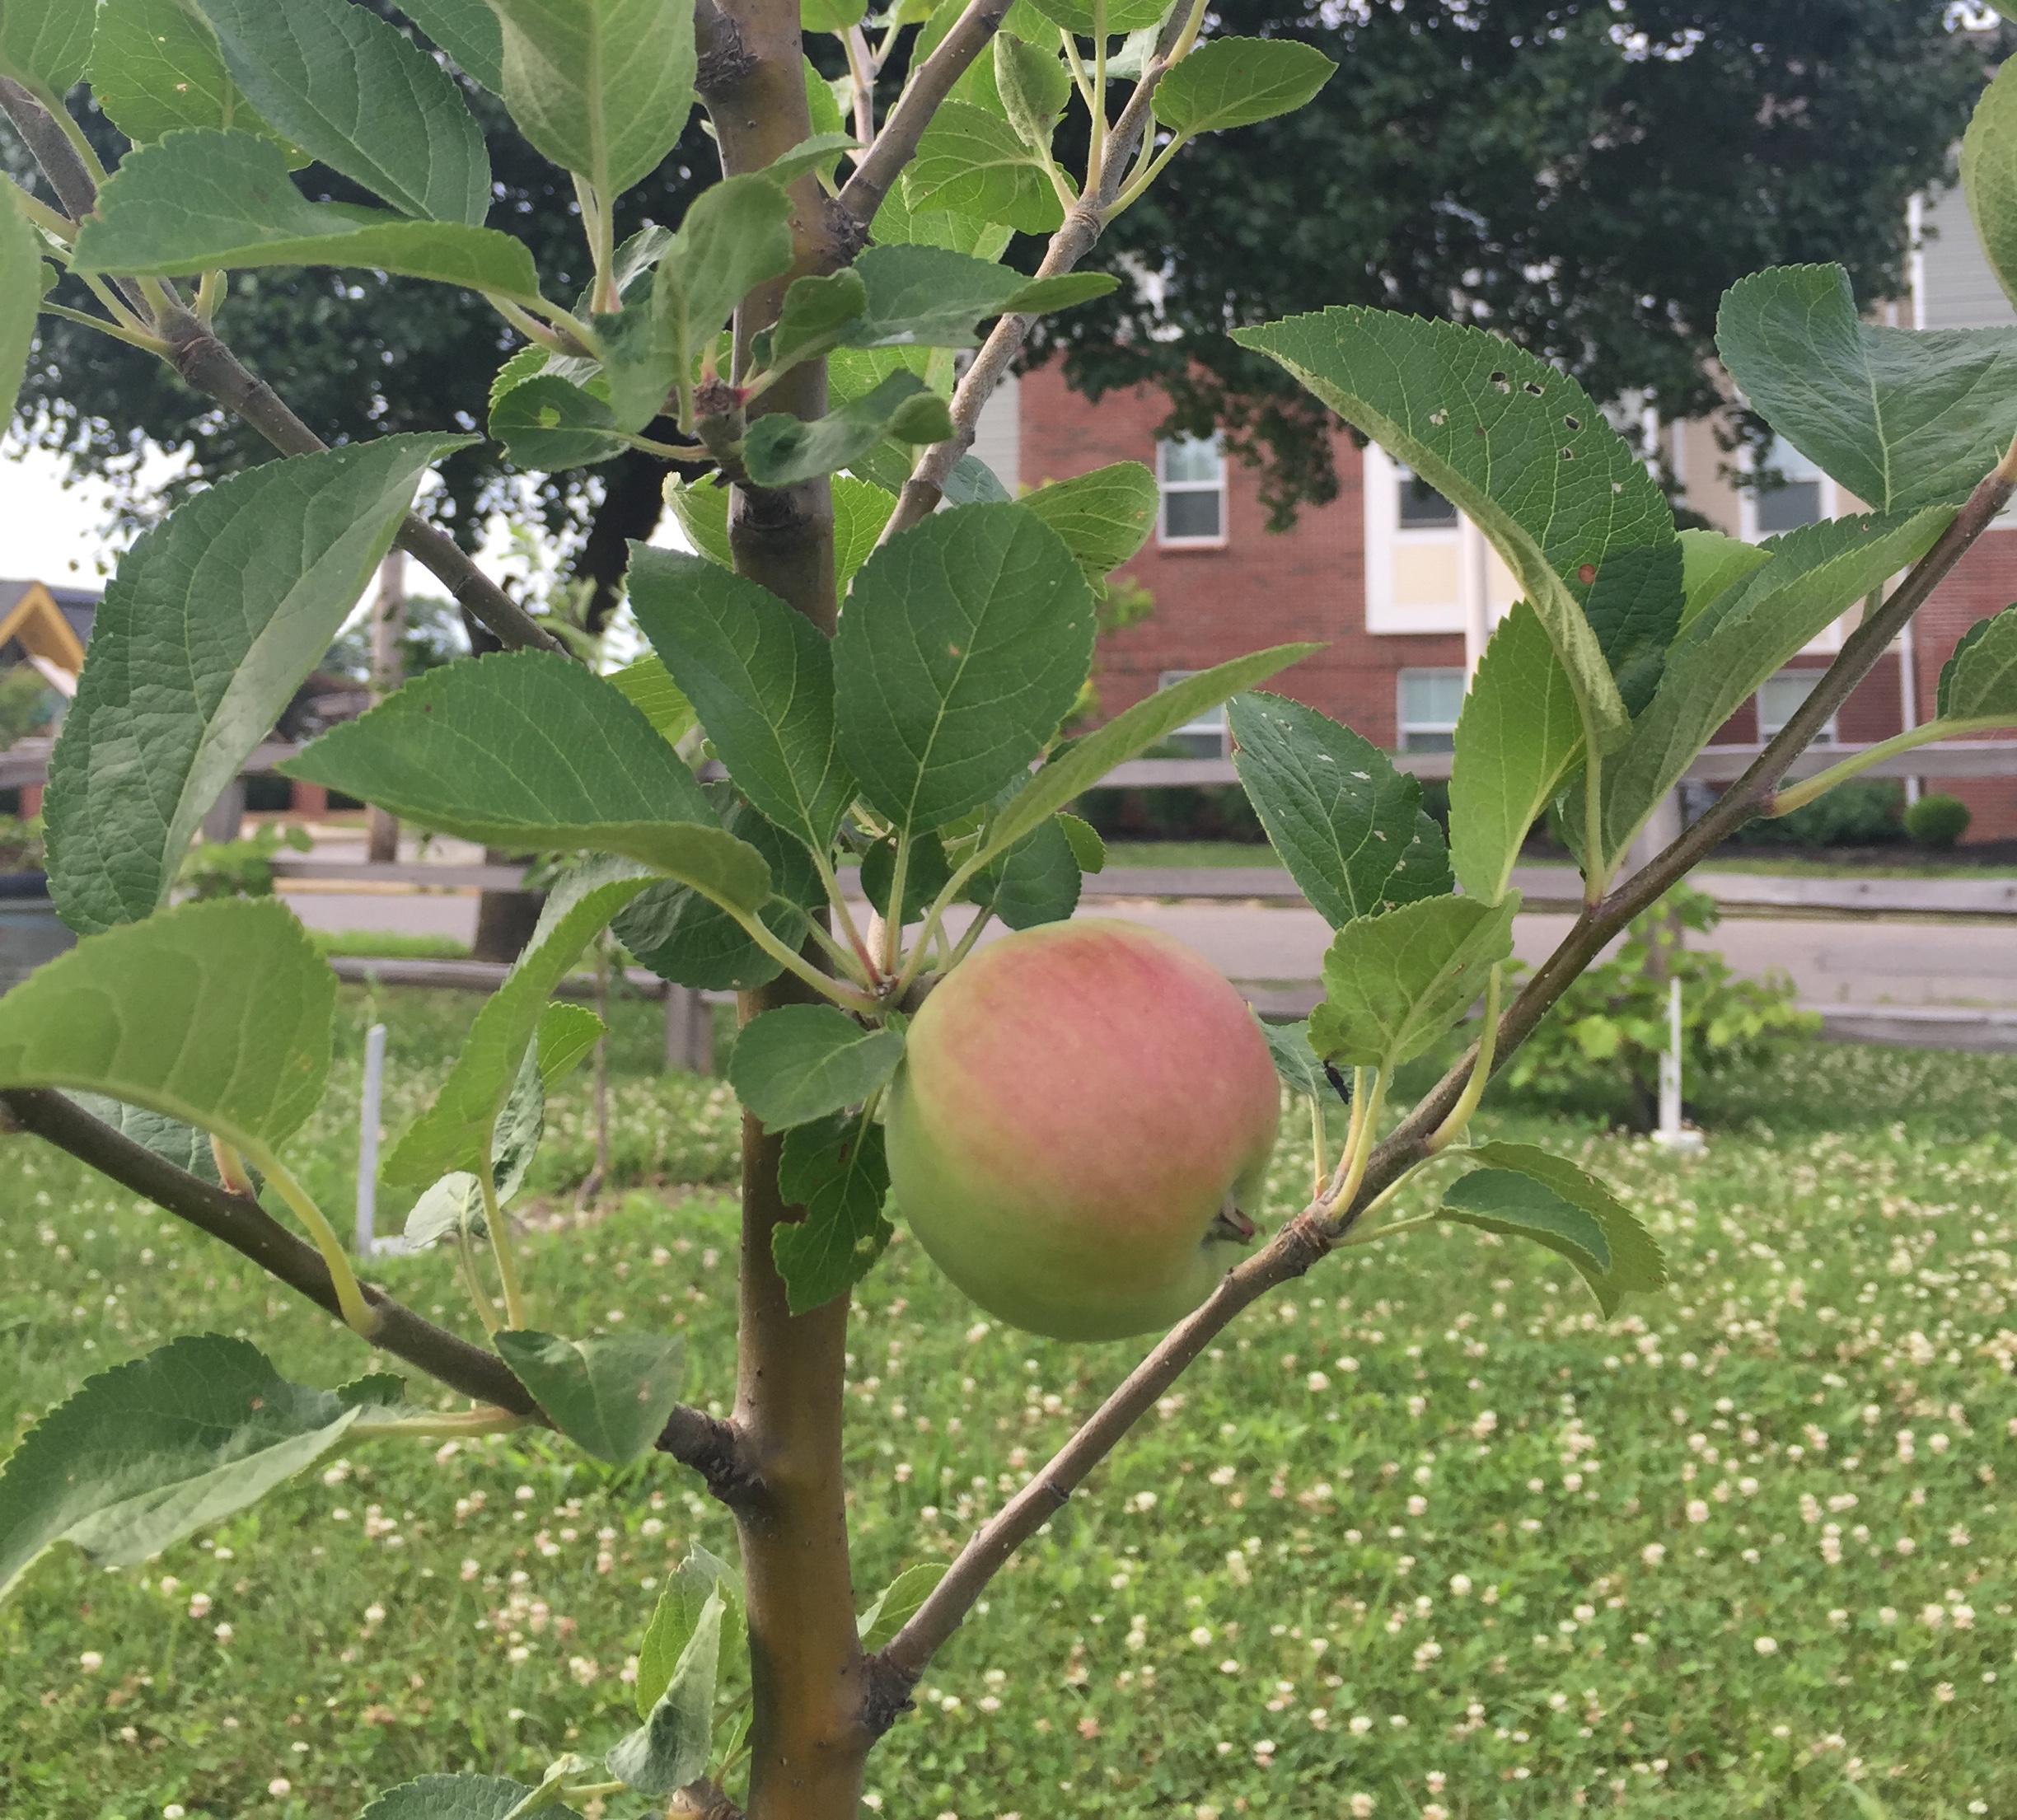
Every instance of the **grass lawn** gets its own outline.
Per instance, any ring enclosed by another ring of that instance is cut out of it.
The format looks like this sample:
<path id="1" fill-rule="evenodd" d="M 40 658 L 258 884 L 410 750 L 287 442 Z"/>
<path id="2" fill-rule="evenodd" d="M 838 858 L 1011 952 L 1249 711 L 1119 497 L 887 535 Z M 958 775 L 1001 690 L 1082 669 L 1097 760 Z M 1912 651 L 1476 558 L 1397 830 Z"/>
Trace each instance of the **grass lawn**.
<path id="1" fill-rule="evenodd" d="M 1560 1260 L 1460 1230 L 1345 1254 L 1242 1321 L 994 1588 L 871 1763 L 871 1808 L 895 1817 L 1526 1817 L 1617 1808 L 1662 1820 L 1859 1815 L 1852 1779 L 1897 1818 L 2017 1814 L 2013 1494 L 2017 1064 L 1823 1046 L 1720 1093 L 1720 1127 L 1692 1163 L 1586 1125 L 1501 1110 L 1488 1124 L 1567 1148 L 1631 1195 L 1669 1247 L 1676 1286 L 1608 1326 Z M 526 1779 L 564 1749 L 601 1752 L 634 1721 L 623 1673 L 666 1570 L 694 1540 L 732 1555 L 732 1528 L 670 1462 L 611 1471 L 517 1434 L 460 1448 L 362 1444 L 141 1569 L 92 1573 L 67 1548 L 40 1561 L 0 1613 L 0 1813 L 40 1820 L 155 1820 L 172 1803 L 194 1815 L 350 1820 L 368 1793 L 424 1771 L 469 1768 Z M 948 1554 L 1122 1374 L 1142 1349 L 1043 1343 L 982 1319 L 901 1236 L 859 1298 L 848 1406 L 861 1601 L 905 1564 Z M 0 1433 L 14 1434 L 86 1374 L 188 1331 L 254 1337 L 291 1376 L 331 1385 L 366 1369 L 362 1347 L 221 1250 L 24 1138 L 0 1147 Z M 656 1007 L 624 1004 L 615 1042 L 620 1188 L 600 1223 L 577 1224 L 565 1191 L 588 1159 L 584 1084 L 561 1098 L 538 1169 L 554 1216 L 522 1257 L 542 1324 L 570 1333 L 671 1323 L 690 1336 L 690 1395 L 718 1406 L 731 1390 L 734 1110 L 719 1084 L 650 1073 L 661 1042 Z M 386 1018 L 395 1128 L 439 1078 L 473 996 L 346 993 L 334 1100 L 305 1135 L 306 1175 L 327 1206 L 347 1209 L 362 1028 Z M 384 1260 L 396 1292 L 470 1331 L 447 1257 Z M 1305 1163 L 1285 1142 L 1273 1205 L 1291 1206 Z M 608 1804 L 611 1820 L 656 1811 L 637 1797 Z"/>

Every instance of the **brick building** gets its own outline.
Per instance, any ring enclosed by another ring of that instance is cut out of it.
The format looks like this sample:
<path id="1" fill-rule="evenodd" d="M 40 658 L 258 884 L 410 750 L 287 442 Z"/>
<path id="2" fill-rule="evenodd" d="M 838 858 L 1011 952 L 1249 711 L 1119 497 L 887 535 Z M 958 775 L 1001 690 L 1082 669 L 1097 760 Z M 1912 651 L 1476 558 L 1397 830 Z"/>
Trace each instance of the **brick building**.
<path id="1" fill-rule="evenodd" d="M 1185 674 L 1261 646 L 1293 640 L 1323 640 L 1327 648 L 1284 673 L 1273 685 L 1322 709 L 1390 751 L 1448 749 L 1470 661 L 1515 594 L 1511 578 L 1472 527 L 1374 447 L 1361 451 L 1344 432 L 1333 442 L 1340 494 L 1328 506 L 1303 509 L 1289 532 L 1268 532 L 1254 472 L 1207 442 L 1158 443 L 1156 428 L 1168 407 L 1154 387 L 1107 395 L 1095 405 L 1069 391 L 1052 364 L 1000 393 L 983 418 L 976 451 L 1012 486 L 1033 486 L 1125 458 L 1153 465 L 1163 484 L 1158 531 L 1125 571 L 1154 595 L 1154 614 L 1103 643 L 1099 681 L 1103 707 L 1111 713 Z M 2017 600 L 2017 517 L 1987 532 L 1841 710 L 1830 735 L 1844 744 L 1874 742 L 1931 717 L 1940 669 L 1969 625 Z M 1643 426 L 1680 484 L 1680 501 L 1728 535 L 1753 540 L 1861 506 L 1783 444 L 1766 458 L 1785 484 L 1762 491 L 1739 484 L 1711 421 Z M 1892 320 L 1921 328 L 2017 326 L 2017 317 L 1986 264 L 1958 192 L 1914 214 L 1913 292 Z M 1851 613 L 1793 661 L 1725 725 L 1718 742 L 1751 743 L 1777 730 L 1856 621 Z M 1943 780 L 1974 812 L 1971 840 L 2017 837 L 2017 779 Z M 1186 728 L 1183 742 L 1201 755 L 1224 750 L 1222 715 Z"/>

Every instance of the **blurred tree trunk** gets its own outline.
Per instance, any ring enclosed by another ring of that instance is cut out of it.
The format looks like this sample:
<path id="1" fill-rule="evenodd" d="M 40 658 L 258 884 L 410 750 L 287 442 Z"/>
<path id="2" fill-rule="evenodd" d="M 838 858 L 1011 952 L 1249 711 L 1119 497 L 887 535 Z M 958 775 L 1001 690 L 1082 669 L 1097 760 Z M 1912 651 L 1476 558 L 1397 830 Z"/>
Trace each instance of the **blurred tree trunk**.
<path id="1" fill-rule="evenodd" d="M 405 627 L 405 552 L 395 548 L 384 557 L 379 568 L 379 586 L 371 618 L 370 652 L 372 697 L 375 704 L 398 689 L 403 678 L 401 641 Z M 375 805 L 369 807 L 367 816 L 367 861 L 374 864 L 395 863 L 398 856 L 399 826 L 397 818 Z"/>

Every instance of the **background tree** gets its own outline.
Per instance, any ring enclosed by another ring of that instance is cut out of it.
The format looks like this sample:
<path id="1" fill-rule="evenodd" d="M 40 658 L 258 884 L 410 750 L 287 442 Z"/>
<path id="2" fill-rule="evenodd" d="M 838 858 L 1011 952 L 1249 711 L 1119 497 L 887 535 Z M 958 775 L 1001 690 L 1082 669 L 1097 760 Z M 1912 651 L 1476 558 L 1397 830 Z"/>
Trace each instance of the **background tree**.
<path id="1" fill-rule="evenodd" d="M 1221 424 L 1235 447 L 1264 464 L 1264 498 L 1281 514 L 1335 495 L 1328 433 L 1336 420 L 1269 363 L 1234 345 L 1228 327 L 1334 303 L 1360 303 L 1491 325 L 1567 369 L 1598 399 L 1651 387 L 1665 415 L 1700 415 L 1719 401 L 1709 372 L 1718 298 L 1743 274 L 1774 264 L 1840 262 L 1862 303 L 1901 294 L 1907 198 L 1949 177 L 1952 151 L 2007 32 L 1959 32 L 1943 0 L 1447 0 L 1406 6 L 1225 0 L 1221 30 L 1305 40 L 1340 63 L 1340 74 L 1309 107 L 1241 133 L 1194 142 L 1145 199 L 1108 229 L 1093 264 L 1154 278 L 1039 328 L 1036 346 L 1063 352 L 1067 379 L 1088 395 L 1149 379 L 1168 391 L 1173 427 L 1202 434 Z"/>

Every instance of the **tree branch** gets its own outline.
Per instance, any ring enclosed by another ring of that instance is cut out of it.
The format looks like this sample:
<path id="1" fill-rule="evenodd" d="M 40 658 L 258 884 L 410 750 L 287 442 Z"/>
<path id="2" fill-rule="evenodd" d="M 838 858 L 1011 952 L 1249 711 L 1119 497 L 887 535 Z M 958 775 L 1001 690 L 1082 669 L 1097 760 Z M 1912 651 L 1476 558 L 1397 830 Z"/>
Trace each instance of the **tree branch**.
<path id="1" fill-rule="evenodd" d="M 1206 1301 L 1169 1332 L 1039 1472 L 975 1534 L 936 1588 L 872 1665 L 877 1717 L 886 1729 L 934 1654 L 948 1640 L 990 1580 L 1014 1551 L 1066 1504 L 1071 1494 L 1235 1316 L 1269 1290 L 1304 1273 L 1337 1242 L 1312 1207 L 1289 1223 L 1265 1248 L 1228 1273 Z"/>
<path id="2" fill-rule="evenodd" d="M 964 11 L 924 63 L 915 72 L 864 156 L 838 194 L 839 205 L 866 228 L 900 175 L 914 155 L 924 131 L 952 87 L 992 40 L 1008 11 L 1012 0 L 970 0 Z"/>
<path id="3" fill-rule="evenodd" d="M 931 1657 L 947 1641 L 1001 1566 L 1060 1507 L 1216 1335 L 1267 1290 L 1301 1275 L 1343 1240 L 1368 1205 L 1410 1168 L 1429 1157 L 1429 1141 L 1462 1095 L 1478 1054 L 1475 1046 L 1375 1150 L 1350 1208 L 1327 1221 L 1313 1206 L 1289 1223 L 1265 1249 L 1231 1271 L 1206 1302 L 1172 1330 L 1041 1471 L 974 1535 L 934 1592 L 871 1665 L 872 1717 L 879 1732 L 892 1724 Z M 1619 930 L 1659 898 L 1769 797 L 1780 778 L 1867 673 L 1910 618 L 2017 492 L 2017 441 L 2001 464 L 1977 487 L 1951 525 L 1880 608 L 1857 629 L 1805 701 L 1739 781 L 1678 840 L 1599 905 L 1589 907 L 1497 1026 L 1496 1055 L 1507 1060 L 1558 998 Z"/>
<path id="4" fill-rule="evenodd" d="M 177 304 L 157 320 L 144 297 L 125 280 L 113 280 L 169 344 L 169 360 L 184 381 L 233 410 L 284 455 L 319 452 L 327 447 L 265 382 L 250 372 L 200 318 Z M 408 513 L 395 540 L 448 587 L 456 601 L 509 648 L 531 647 L 568 654 L 567 648 L 480 571 L 452 540 L 414 514 Z M 73 147 L 40 101 L 21 86 L 0 77 L 0 109 L 7 112 L 73 218 L 81 221 L 96 209 L 96 185 Z"/>
<path id="5" fill-rule="evenodd" d="M 321 1254 L 252 1200 L 194 1176 L 97 1119 L 66 1096 L 51 1090 L 17 1088 L 0 1092 L 0 1106 L 12 1122 L 230 1247 L 278 1280 L 340 1319 L 335 1286 Z M 372 1343 L 467 1397 L 545 1420 L 536 1402 L 499 1356 L 428 1322 L 374 1286 L 365 1284 L 364 1297 L 381 1318 Z M 750 1477 L 732 1426 L 684 1406 L 675 1410 L 658 1443 L 658 1448 L 698 1471 L 724 1502 L 746 1494 Z"/>
<path id="6" fill-rule="evenodd" d="M 1023 314 L 1001 316 L 955 390 L 951 408 L 954 436 L 929 448 L 906 484 L 879 541 L 886 541 L 929 517 L 942 499 L 943 486 L 954 466 L 971 447 L 979 415 L 1023 346 L 1035 318 Z M 1069 271 L 1092 250 L 1103 229 L 1106 214 L 1124 186 L 1129 160 L 1149 124 L 1153 93 L 1190 23 L 1191 8 L 1179 5 L 1166 21 L 1153 54 L 1109 135 L 1097 189 L 1077 201 L 1050 242 L 1036 276 L 1047 277 Z"/>

